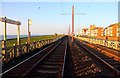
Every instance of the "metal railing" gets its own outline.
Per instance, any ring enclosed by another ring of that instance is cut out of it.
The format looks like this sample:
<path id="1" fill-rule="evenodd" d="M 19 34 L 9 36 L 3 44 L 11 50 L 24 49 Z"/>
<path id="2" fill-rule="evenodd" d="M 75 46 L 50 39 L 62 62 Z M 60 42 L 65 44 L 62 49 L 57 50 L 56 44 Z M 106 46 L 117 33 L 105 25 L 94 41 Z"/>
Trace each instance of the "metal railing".
<path id="1" fill-rule="evenodd" d="M 77 38 L 90 43 L 97 44 L 108 47 L 109 48 L 110 48 L 120 51 L 120 41 L 116 41 L 103 39 L 91 38 L 81 37 L 77 37 Z"/>
<path id="2" fill-rule="evenodd" d="M 58 37 L 60 38 L 48 39 L 44 40 L 34 41 L 35 42 L 28 44 L 26 41 L 26 44 L 17 45 L 15 44 L 11 47 L 2 48 L 2 61 L 7 62 L 11 60 L 11 59 L 15 59 L 14 58 L 26 53 L 28 53 L 34 50 L 46 45 L 54 42 L 62 38 L 63 37 Z"/>

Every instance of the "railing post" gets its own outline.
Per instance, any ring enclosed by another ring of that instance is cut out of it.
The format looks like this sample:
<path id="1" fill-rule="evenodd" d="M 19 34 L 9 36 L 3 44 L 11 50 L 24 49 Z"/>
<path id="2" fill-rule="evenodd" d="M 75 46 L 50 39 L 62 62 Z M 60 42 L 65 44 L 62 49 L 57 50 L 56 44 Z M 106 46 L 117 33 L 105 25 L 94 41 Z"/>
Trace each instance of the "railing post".
<path id="1" fill-rule="evenodd" d="M 30 49 L 30 43 L 29 45 L 27 41 L 26 44 L 27 50 L 26 48 L 27 51 L 25 52 L 29 53 Z"/>
<path id="2" fill-rule="evenodd" d="M 43 45 L 43 40 L 41 40 L 41 44 L 43 47 L 44 43 Z"/>
<path id="3" fill-rule="evenodd" d="M 6 45 L 6 40 L 2 40 L 2 54 L 6 55 L 4 57 L 5 59 L 3 60 L 7 62 L 9 57 L 8 57 Z"/>
<path id="4" fill-rule="evenodd" d="M 52 43 L 52 39 L 50 39 L 50 43 Z"/>
<path id="5" fill-rule="evenodd" d="M 47 40 L 45 40 L 45 46 L 47 44 Z"/>
<path id="6" fill-rule="evenodd" d="M 16 44 L 13 44 L 14 50 L 14 57 L 17 57 L 17 53 Z"/>
<path id="7" fill-rule="evenodd" d="M 19 45 L 19 53 L 21 56 L 22 52 L 22 46 L 24 45 Z"/>
<path id="8" fill-rule="evenodd" d="M 41 46 L 41 41 L 39 39 L 39 49 Z"/>
<path id="9" fill-rule="evenodd" d="M 44 46 L 44 40 L 42 40 L 42 46 Z"/>
<path id="10" fill-rule="evenodd" d="M 38 50 L 39 46 L 39 41 L 37 41 L 36 43 L 36 47 Z"/>
<path id="11" fill-rule="evenodd" d="M 49 44 L 49 39 L 47 39 L 47 44 Z"/>
<path id="12" fill-rule="evenodd" d="M 37 50 L 38 47 L 38 42 L 39 41 L 35 42 L 35 46 Z"/>
<path id="13" fill-rule="evenodd" d="M 34 43 L 33 47 L 34 45 L 34 51 L 36 48 L 36 41 L 32 42 Z"/>
<path id="14" fill-rule="evenodd" d="M 50 42 L 48 38 L 47 44 L 50 44 L 48 43 Z"/>
<path id="15" fill-rule="evenodd" d="M 40 44 L 42 48 L 43 44 L 42 41 L 43 43 L 42 39 L 40 43 Z"/>

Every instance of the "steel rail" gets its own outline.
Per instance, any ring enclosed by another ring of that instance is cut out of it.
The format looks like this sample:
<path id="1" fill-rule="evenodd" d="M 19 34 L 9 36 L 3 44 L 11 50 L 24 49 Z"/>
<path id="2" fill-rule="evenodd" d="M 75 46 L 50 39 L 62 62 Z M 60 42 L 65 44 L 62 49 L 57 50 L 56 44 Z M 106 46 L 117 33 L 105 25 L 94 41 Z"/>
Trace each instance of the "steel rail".
<path id="1" fill-rule="evenodd" d="M 14 69 L 22 64 L 36 56 L 47 49 L 54 45 L 55 44 L 52 44 L 47 47 L 36 53 L 28 58 L 17 64 L 9 69 L 5 71 L 0 74 L 0 77 L 10 71 Z M 59 41 L 59 43 L 60 43 L 60 42 Z"/>
<path id="2" fill-rule="evenodd" d="M 28 71 L 23 74 L 21 78 L 22 78 L 26 77 L 29 73 L 30 72 L 43 60 L 44 59 L 52 52 L 63 42 L 61 41 L 54 47 L 46 54 L 38 61 L 36 61 L 38 62 L 34 64 Z"/>
<path id="3" fill-rule="evenodd" d="M 63 66 L 62 69 L 63 67 L 62 72 L 62 78 L 64 77 L 65 66 L 66 60 L 66 54 L 68 46 L 67 41 L 66 39 L 66 45 L 64 58 Z"/>
<path id="4" fill-rule="evenodd" d="M 81 44 L 77 39 L 76 43 L 86 50 L 88 52 L 94 56 L 96 58 L 102 63 L 112 70 L 113 72 L 114 70 L 114 74 L 117 74 L 115 75 L 120 76 L 120 71 L 118 70 L 108 63 L 95 54 L 87 48 L 85 46 L 81 45 Z"/>

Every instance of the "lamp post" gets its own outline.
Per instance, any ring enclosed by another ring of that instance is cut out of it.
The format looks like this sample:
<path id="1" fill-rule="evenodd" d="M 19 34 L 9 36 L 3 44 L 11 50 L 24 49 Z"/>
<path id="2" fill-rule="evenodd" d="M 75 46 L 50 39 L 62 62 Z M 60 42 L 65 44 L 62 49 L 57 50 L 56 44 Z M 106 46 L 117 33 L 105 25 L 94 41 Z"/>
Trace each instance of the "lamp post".
<path id="1" fill-rule="evenodd" d="M 32 25 L 32 20 L 30 19 L 28 19 L 28 40 L 28 44 L 30 44 L 30 27 L 29 26 Z"/>

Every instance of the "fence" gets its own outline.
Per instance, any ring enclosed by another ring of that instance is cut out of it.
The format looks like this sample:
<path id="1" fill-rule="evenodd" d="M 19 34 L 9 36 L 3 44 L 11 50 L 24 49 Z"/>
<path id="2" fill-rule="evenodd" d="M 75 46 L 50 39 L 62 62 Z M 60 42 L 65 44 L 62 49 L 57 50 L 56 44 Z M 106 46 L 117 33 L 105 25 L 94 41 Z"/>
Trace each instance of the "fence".
<path id="1" fill-rule="evenodd" d="M 2 48 L 2 61 L 7 62 L 12 59 L 26 53 L 30 53 L 29 52 L 39 48 L 43 46 L 54 42 L 62 38 L 63 37 L 59 37 L 59 38 L 50 39 L 42 40 L 28 44 L 27 43 L 25 44 L 17 45 L 15 44 L 11 47 Z M 4 44 L 4 41 L 2 41 L 2 44 Z"/>
<path id="2" fill-rule="evenodd" d="M 90 43 L 97 44 L 111 48 L 115 49 L 116 50 L 120 51 L 120 41 L 114 41 L 101 39 L 93 38 L 81 37 L 77 37 L 80 39 L 84 41 L 86 41 Z"/>

